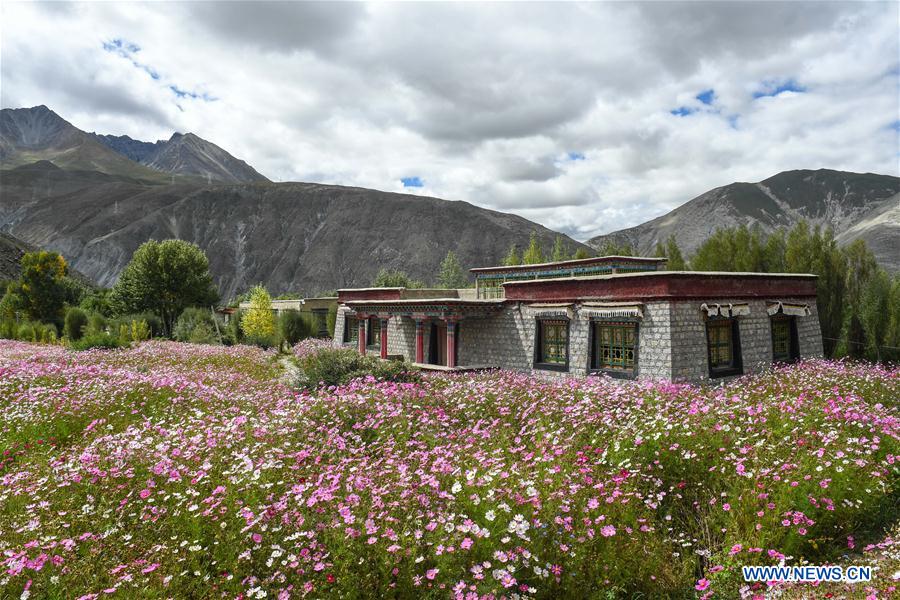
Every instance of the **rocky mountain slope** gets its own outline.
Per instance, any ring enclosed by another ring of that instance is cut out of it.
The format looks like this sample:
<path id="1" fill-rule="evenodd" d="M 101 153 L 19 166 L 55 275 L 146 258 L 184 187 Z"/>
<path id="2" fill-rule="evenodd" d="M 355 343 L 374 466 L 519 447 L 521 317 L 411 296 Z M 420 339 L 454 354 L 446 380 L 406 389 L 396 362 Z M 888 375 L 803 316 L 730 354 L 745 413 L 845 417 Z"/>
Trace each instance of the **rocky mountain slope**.
<path id="1" fill-rule="evenodd" d="M 862 174 L 821 169 L 786 171 L 758 183 L 735 183 L 708 191 L 662 216 L 637 226 L 593 238 L 586 243 L 598 249 L 607 241 L 631 244 L 638 253 L 652 253 L 657 243 L 673 235 L 684 253 L 689 256 L 718 228 L 757 224 L 767 233 L 781 227 L 790 228 L 803 218 L 813 226 L 832 227 L 839 243 L 846 244 L 858 238 L 864 239 L 883 266 L 894 272 L 900 271 L 900 178 L 868 173 Z"/>
<path id="2" fill-rule="evenodd" d="M 46 160 L 66 169 L 94 171 L 149 181 L 172 182 L 173 178 L 183 181 L 236 183 L 269 181 L 245 162 L 234 157 L 221 148 L 193 134 L 175 133 L 169 140 L 152 143 L 134 140 L 127 136 L 114 136 L 89 133 L 80 130 L 45 106 L 0 110 L 0 163 L 4 169 Z"/>
<path id="3" fill-rule="evenodd" d="M 307 183 L 268 183 L 221 185 L 184 184 L 160 185 L 94 172 L 63 170 L 46 162 L 0 172 L 0 228 L 30 243 L 61 252 L 73 266 L 102 285 L 112 285 L 136 248 L 147 239 L 181 238 L 196 243 L 206 251 L 222 295 L 227 298 L 261 281 L 274 293 L 292 291 L 313 294 L 342 287 L 369 285 L 381 268 L 405 269 L 413 278 L 433 281 L 448 250 L 454 250 L 465 268 L 497 264 L 513 242 L 525 247 L 533 230 L 547 250 L 558 234 L 520 217 L 479 208 L 467 203 L 357 188 Z M 584 245 L 567 239 L 571 252 Z"/>

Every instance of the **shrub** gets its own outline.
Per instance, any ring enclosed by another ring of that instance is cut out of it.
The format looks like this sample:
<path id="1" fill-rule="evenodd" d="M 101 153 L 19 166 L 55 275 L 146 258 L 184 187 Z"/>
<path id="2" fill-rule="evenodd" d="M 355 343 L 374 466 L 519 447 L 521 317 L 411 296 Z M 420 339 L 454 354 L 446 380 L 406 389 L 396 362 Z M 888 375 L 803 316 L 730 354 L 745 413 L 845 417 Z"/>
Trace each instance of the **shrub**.
<path id="1" fill-rule="evenodd" d="M 132 323 L 144 321 L 147 325 L 149 330 L 149 337 L 159 337 L 164 336 L 164 331 L 162 322 L 158 316 L 149 312 L 141 312 L 121 315 L 110 321 L 110 330 L 118 331 L 123 323 L 130 329 L 132 328 Z"/>
<path id="2" fill-rule="evenodd" d="M 205 344 L 216 345 L 220 343 L 219 336 L 213 328 L 212 326 L 205 322 L 199 322 L 193 329 L 186 341 L 197 344 Z"/>
<path id="3" fill-rule="evenodd" d="M 107 333 L 96 333 L 93 332 L 85 334 L 81 339 L 70 343 L 70 348 L 77 351 L 82 351 L 92 349 L 116 349 L 128 346 L 127 342 L 123 342 L 118 338 Z"/>
<path id="4" fill-rule="evenodd" d="M 316 387 L 321 384 L 328 386 L 344 384 L 354 379 L 369 375 L 379 379 L 400 382 L 413 382 L 419 379 L 418 371 L 410 364 L 402 361 L 384 361 L 368 355 L 361 355 L 350 349 L 334 349 L 328 348 L 306 356 L 299 361 L 303 376 L 300 384 L 309 387 Z"/>
<path id="5" fill-rule="evenodd" d="M 250 291 L 250 300 L 251 306 L 241 318 L 241 327 L 247 342 L 267 348 L 273 345 L 277 334 L 274 316 L 272 311 L 270 295 L 264 287 L 257 285 Z"/>
<path id="6" fill-rule="evenodd" d="M 243 332 L 240 325 L 243 314 L 241 310 L 236 310 L 230 317 L 228 322 L 223 331 L 223 343 L 226 345 L 234 345 L 242 343 L 244 342 Z"/>
<path id="7" fill-rule="evenodd" d="M 87 328 L 83 331 L 84 335 L 93 335 L 102 334 L 107 332 L 107 320 L 101 315 L 97 313 L 91 313 L 88 318 L 88 323 Z"/>
<path id="8" fill-rule="evenodd" d="M 313 332 L 312 322 L 298 311 L 289 310 L 284 312 L 279 316 L 278 326 L 281 342 L 292 346 L 301 340 L 311 336 Z"/>
<path id="9" fill-rule="evenodd" d="M 215 338 L 214 341 L 201 343 L 218 343 L 218 336 L 215 336 L 215 325 L 211 312 L 207 309 L 196 307 L 189 307 L 184 310 L 178 318 L 173 331 L 173 336 L 177 341 L 186 342 L 190 342 L 195 330 L 202 324 Z"/>
<path id="10" fill-rule="evenodd" d="M 33 342 L 37 341 L 35 328 L 33 323 L 27 322 L 19 325 L 16 335 L 16 339 L 22 341 L 26 341 Z"/>
<path id="11" fill-rule="evenodd" d="M 4 319 L 0 321 L 0 338 L 5 339 L 15 339 L 17 331 L 17 326 L 15 322 L 16 321 Z"/>
<path id="12" fill-rule="evenodd" d="M 64 332 L 70 341 L 77 341 L 83 336 L 84 330 L 88 324 L 88 316 L 86 312 L 80 308 L 76 307 L 70 307 L 67 311 L 65 317 Z"/>
<path id="13" fill-rule="evenodd" d="M 150 328 L 146 320 L 131 320 L 131 337 L 132 341 L 140 342 L 150 339 Z"/>

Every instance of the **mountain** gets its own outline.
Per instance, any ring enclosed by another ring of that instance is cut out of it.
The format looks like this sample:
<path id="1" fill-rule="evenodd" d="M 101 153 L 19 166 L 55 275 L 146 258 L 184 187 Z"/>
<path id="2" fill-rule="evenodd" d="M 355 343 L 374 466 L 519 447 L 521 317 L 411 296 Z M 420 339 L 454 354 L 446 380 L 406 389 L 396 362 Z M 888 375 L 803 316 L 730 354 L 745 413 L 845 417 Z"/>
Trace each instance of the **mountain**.
<path id="1" fill-rule="evenodd" d="M 160 173 L 132 161 L 102 144 L 91 135 L 80 130 L 43 105 L 31 108 L 9 109 L 0 110 L 0 162 L 4 168 L 30 164 L 42 160 L 49 161 L 61 168 L 94 171 L 153 181 L 165 178 Z"/>
<path id="2" fill-rule="evenodd" d="M 652 254 L 657 243 L 673 235 L 686 256 L 690 256 L 716 229 L 744 225 L 751 226 L 758 224 L 766 234 L 780 227 L 790 228 L 803 218 L 813 226 L 832 227 L 838 243 L 847 244 L 858 238 L 864 239 L 883 267 L 895 272 L 900 271 L 900 178 L 869 173 L 863 174 L 820 169 L 785 171 L 758 183 L 734 183 L 708 191 L 662 216 L 637 226 L 593 238 L 586 243 L 599 250 L 607 241 L 631 244 L 639 254 Z"/>
<path id="3" fill-rule="evenodd" d="M 260 174 L 244 161 L 237 159 L 221 148 L 191 133 L 184 134 L 176 133 L 168 141 L 158 146 L 155 152 L 146 157 L 142 162 L 151 168 L 166 173 L 195 175 L 209 181 L 217 181 L 228 183 L 269 182 L 267 178 Z"/>
<path id="4" fill-rule="evenodd" d="M 34 251 L 35 248 L 10 235 L 0 232 L 0 285 L 7 281 L 18 279 L 21 273 L 21 258 L 27 252 Z M 0 288 L 0 292 L 5 291 L 5 286 Z"/>
<path id="5" fill-rule="evenodd" d="M 136 248 L 147 239 L 179 238 L 196 243 L 208 254 L 212 273 L 225 299 L 261 282 L 274 294 L 290 291 L 313 294 L 344 287 L 369 286 L 381 268 L 400 269 L 417 279 L 433 281 L 448 250 L 453 250 L 465 268 L 498 264 L 514 242 L 524 249 L 533 230 L 545 249 L 551 248 L 558 234 L 518 216 L 482 209 L 465 202 L 314 183 L 270 183 L 207 185 L 197 183 L 151 184 L 134 179 L 87 171 L 66 171 L 46 162 L 0 172 L 0 228 L 30 243 L 61 252 L 73 266 L 102 285 L 112 285 Z M 572 251 L 586 246 L 565 237 Z"/>
<path id="6" fill-rule="evenodd" d="M 168 141 L 145 142 L 128 137 L 87 133 L 75 127 L 44 105 L 38 107 L 0 110 L 0 163 L 6 169 L 43 160 L 49 161 L 61 168 L 88 171 L 94 171 L 153 182 L 172 182 L 174 176 L 181 181 L 236 183 L 269 181 L 245 162 L 234 157 L 221 148 L 191 133 L 175 133 Z"/>

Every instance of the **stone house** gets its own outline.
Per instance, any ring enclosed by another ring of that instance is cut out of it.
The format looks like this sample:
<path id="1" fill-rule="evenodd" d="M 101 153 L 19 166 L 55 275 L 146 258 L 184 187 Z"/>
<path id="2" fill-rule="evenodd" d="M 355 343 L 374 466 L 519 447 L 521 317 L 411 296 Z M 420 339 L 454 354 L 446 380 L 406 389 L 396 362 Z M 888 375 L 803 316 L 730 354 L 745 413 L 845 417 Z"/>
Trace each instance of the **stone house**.
<path id="1" fill-rule="evenodd" d="M 472 269 L 476 283 L 475 289 L 439 290 L 376 288 L 339 290 L 334 345 L 349 346 L 387 358 L 404 358 L 427 368 L 455 370 L 498 368 L 537 372 L 559 376 L 604 373 L 615 377 L 699 382 L 763 370 L 774 363 L 822 356 L 822 342 L 816 304 L 816 276 L 807 274 L 685 272 L 665 270 L 665 259 L 610 256 L 532 265 Z"/>

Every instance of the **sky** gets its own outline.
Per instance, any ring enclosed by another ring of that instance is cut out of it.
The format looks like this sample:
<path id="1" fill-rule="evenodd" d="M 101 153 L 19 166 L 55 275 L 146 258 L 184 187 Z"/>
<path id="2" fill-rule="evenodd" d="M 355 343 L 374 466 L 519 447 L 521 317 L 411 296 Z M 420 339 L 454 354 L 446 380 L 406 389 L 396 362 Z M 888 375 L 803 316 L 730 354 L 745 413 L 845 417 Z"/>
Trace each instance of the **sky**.
<path id="1" fill-rule="evenodd" d="M 169 138 L 174 131 L 192 132 L 224 148 L 274 181 L 307 181 L 363 187 L 459 200 L 522 216 L 581 240 L 648 221 L 712 188 L 736 181 L 759 181 L 784 170 L 825 168 L 900 176 L 900 2 L 862 2 L 354 3 L 224 2 L 162 3 L 4 3 L 0 4 L 0 104 L 4 108 L 46 105 L 81 129 L 151 141 Z"/>

